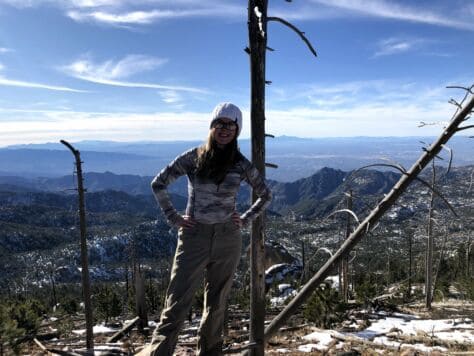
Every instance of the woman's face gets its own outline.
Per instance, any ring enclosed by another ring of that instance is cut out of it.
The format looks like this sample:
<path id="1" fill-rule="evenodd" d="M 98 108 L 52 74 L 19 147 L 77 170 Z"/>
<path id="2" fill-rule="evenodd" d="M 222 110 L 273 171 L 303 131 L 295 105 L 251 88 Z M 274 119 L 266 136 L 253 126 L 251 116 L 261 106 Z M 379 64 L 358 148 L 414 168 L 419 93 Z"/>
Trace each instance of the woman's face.
<path id="1" fill-rule="evenodd" d="M 220 118 L 214 122 L 212 126 L 212 132 L 213 138 L 220 147 L 224 146 L 228 144 L 233 140 L 237 133 L 237 126 L 232 119 L 225 118 Z"/>

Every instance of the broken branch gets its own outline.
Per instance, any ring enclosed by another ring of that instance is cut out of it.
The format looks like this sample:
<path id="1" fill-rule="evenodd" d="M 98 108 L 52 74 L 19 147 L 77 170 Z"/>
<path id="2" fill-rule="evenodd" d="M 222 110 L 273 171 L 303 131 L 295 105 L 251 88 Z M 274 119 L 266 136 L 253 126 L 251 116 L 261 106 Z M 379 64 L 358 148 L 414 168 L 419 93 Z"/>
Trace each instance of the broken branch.
<path id="1" fill-rule="evenodd" d="M 285 25 L 297 33 L 306 44 L 315 57 L 317 57 L 317 54 L 315 50 L 308 39 L 306 38 L 305 33 L 301 31 L 295 26 L 289 22 L 281 18 L 277 17 L 267 17 L 267 21 L 274 21 L 279 22 Z"/>

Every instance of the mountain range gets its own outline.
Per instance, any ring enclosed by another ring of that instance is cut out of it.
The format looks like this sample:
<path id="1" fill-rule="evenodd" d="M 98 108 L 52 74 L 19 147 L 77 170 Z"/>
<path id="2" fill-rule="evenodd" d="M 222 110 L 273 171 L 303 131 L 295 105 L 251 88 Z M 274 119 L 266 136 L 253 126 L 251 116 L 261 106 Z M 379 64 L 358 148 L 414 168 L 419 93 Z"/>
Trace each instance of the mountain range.
<path id="1" fill-rule="evenodd" d="M 338 138 L 304 138 L 281 136 L 273 139 L 268 138 L 266 144 L 266 162 L 277 164 L 279 169 L 267 169 L 266 174 L 268 178 L 282 182 L 289 182 L 310 176 L 325 166 L 346 171 L 353 170 L 366 165 L 391 160 L 408 167 L 413 164 L 426 146 L 433 141 L 434 137 L 360 137 Z M 129 174 L 143 176 L 153 176 L 180 153 L 203 142 L 198 141 L 148 142 L 134 142 L 130 143 L 101 141 L 82 141 L 73 144 L 81 153 L 81 158 L 84 162 L 82 169 L 86 172 Z M 0 175 L 5 176 L 36 177 L 58 177 L 70 174 L 74 171 L 73 158 L 70 152 L 60 143 L 17 145 L 0 148 Z M 474 140 L 466 136 L 457 136 L 450 141 L 449 147 L 454 153 L 454 162 L 459 166 L 474 164 Z M 250 158 L 250 142 L 247 138 L 239 141 L 243 153 Z M 446 150 L 442 155 L 443 160 L 438 160 L 437 164 L 446 164 L 450 157 Z"/>

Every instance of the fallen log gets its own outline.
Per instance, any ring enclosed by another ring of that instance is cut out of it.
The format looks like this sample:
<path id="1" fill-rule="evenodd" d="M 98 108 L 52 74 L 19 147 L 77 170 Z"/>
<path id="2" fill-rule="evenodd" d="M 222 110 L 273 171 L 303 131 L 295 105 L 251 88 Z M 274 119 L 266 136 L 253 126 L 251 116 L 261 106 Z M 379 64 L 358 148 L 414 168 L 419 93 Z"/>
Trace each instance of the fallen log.
<path id="1" fill-rule="evenodd" d="M 127 324 L 124 325 L 124 327 L 113 335 L 109 337 L 106 341 L 107 343 L 111 343 L 115 342 L 119 340 L 127 333 L 131 330 L 140 319 L 141 318 L 137 316 Z"/>
<path id="2" fill-rule="evenodd" d="M 230 347 L 223 350 L 222 351 L 223 354 L 227 354 L 240 353 L 243 351 L 245 351 L 254 348 L 258 346 L 258 343 L 256 342 L 252 342 L 240 347 L 236 347 L 234 348 Z"/>
<path id="3" fill-rule="evenodd" d="M 51 354 L 43 344 L 36 338 L 33 339 L 33 340 L 36 345 L 37 345 L 44 353 L 45 351 L 48 356 Z"/>

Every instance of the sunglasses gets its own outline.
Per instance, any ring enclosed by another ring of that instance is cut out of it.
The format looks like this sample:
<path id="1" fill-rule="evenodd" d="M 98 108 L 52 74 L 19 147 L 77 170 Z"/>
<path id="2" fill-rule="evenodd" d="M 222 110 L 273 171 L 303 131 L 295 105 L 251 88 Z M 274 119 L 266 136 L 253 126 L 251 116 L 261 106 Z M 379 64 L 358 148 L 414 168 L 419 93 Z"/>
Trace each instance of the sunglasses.
<path id="1" fill-rule="evenodd" d="M 235 131 L 237 128 L 237 124 L 233 122 L 228 122 L 216 121 L 213 125 L 214 128 L 219 129 L 226 129 L 230 131 Z"/>

